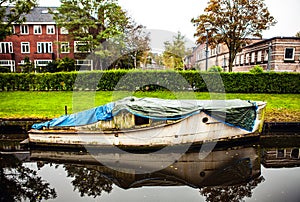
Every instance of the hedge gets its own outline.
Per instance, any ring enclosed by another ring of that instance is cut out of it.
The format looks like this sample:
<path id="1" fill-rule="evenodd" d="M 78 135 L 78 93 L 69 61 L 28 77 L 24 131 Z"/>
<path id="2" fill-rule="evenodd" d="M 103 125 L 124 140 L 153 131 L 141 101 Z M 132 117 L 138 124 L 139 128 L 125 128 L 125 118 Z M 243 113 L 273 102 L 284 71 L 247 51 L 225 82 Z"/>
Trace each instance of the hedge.
<path id="1" fill-rule="evenodd" d="M 203 92 L 211 92 L 246 93 L 300 93 L 300 73 L 286 73 L 266 72 L 257 74 L 249 73 L 216 73 L 192 71 L 144 71 L 138 70 L 134 71 L 126 70 L 110 70 L 109 71 L 75 72 L 45 73 L 30 74 L 26 73 L 0 73 L 0 90 L 5 91 L 60 91 L 83 90 L 99 90 L 103 91 L 124 90 L 134 91 L 139 90 L 165 90 L 176 91 L 191 90 Z"/>

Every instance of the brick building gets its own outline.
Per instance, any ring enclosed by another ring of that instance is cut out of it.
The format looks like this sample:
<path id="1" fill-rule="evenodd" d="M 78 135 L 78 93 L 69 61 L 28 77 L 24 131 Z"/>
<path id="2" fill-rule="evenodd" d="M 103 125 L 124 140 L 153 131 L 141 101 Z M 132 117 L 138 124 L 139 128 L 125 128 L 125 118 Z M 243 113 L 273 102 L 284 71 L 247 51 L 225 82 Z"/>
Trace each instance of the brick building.
<path id="1" fill-rule="evenodd" d="M 253 66 L 258 65 L 262 66 L 266 70 L 282 71 L 295 72 L 300 72 L 300 38 L 294 37 L 275 37 L 268 39 L 253 39 L 249 40 L 249 44 L 242 48 L 242 51 L 237 54 L 235 60 L 233 64 L 233 71 L 239 72 L 244 71 L 249 71 Z M 208 57 L 208 68 L 215 65 L 222 67 L 224 71 L 228 71 L 228 64 L 229 52 L 227 47 L 223 44 L 219 44 L 213 49 L 209 48 Z M 186 58 L 186 67 L 193 67 L 200 70 L 205 70 L 206 54 L 205 50 L 206 48 L 205 44 L 201 44 L 193 49 L 193 53 Z"/>
<path id="2" fill-rule="evenodd" d="M 91 60 L 85 60 L 86 53 L 80 51 L 79 47 L 83 45 L 83 42 L 72 40 L 68 33 L 68 30 L 58 27 L 53 19 L 53 15 L 48 12 L 49 8 L 55 11 L 55 7 L 50 8 L 48 7 L 35 7 L 30 13 L 26 15 L 26 22 L 20 25 L 16 24 L 13 27 L 13 35 L 6 37 L 6 39 L 0 42 L 0 66 L 8 67 L 13 72 L 20 72 L 25 59 L 27 57 L 37 70 L 43 68 L 54 60 L 66 57 L 75 59 L 77 65 L 85 65 L 89 69 L 93 69 L 92 62 Z M 7 8 L 7 13 L 10 13 L 10 8 Z"/>

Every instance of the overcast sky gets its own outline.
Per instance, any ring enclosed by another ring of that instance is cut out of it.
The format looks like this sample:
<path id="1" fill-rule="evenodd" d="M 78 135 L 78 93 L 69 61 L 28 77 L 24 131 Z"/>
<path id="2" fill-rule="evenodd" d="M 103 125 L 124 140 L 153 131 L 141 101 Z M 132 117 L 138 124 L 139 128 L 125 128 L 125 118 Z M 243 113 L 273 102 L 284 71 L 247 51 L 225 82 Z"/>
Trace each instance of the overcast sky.
<path id="1" fill-rule="evenodd" d="M 195 29 L 190 21 L 193 17 L 196 17 L 203 13 L 203 11 L 207 4 L 207 0 L 187 0 L 183 1 L 175 0 L 119 0 L 120 5 L 124 8 L 135 21 L 143 25 L 148 29 L 153 29 L 164 30 L 174 32 L 180 31 L 186 38 L 195 41 L 193 36 Z M 300 0 L 264 0 L 270 12 L 278 22 L 276 25 L 269 30 L 263 32 L 263 38 L 269 38 L 277 36 L 294 36 L 300 29 Z M 40 6 L 59 6 L 59 0 L 40 0 Z"/>

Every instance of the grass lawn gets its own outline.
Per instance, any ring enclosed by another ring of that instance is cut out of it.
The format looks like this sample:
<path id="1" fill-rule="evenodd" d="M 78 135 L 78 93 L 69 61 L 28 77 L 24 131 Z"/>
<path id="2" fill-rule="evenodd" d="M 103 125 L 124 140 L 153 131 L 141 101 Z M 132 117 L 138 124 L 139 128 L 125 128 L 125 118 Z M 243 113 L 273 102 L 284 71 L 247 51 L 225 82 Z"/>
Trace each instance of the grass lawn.
<path id="1" fill-rule="evenodd" d="M 189 92 L 181 92 L 177 93 L 167 92 L 114 92 L 106 92 L 102 91 L 96 92 L 64 92 L 60 91 L 56 92 L 53 91 L 49 92 L 29 91 L 29 92 L 18 91 L 12 92 L 0 92 L 0 118 L 50 118 L 57 117 L 65 113 L 65 106 L 68 106 L 68 113 L 72 113 L 110 102 L 127 96 L 146 97 L 155 97 L 169 99 L 237 99 L 264 101 L 268 102 L 266 113 L 266 121 L 285 121 L 300 122 L 300 94 L 218 94 L 212 94 L 200 92 L 195 93 Z"/>

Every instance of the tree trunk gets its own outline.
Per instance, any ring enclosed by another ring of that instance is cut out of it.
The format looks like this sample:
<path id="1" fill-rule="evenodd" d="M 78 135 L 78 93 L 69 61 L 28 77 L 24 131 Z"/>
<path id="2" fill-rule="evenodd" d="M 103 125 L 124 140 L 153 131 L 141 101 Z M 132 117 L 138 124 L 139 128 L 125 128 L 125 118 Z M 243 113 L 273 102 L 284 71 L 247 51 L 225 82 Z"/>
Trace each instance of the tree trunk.
<path id="1" fill-rule="evenodd" d="M 229 55 L 228 64 L 229 62 L 228 67 L 229 67 L 228 71 L 231 72 L 233 71 L 233 63 L 236 56 L 237 52 L 235 49 L 235 46 L 234 45 L 230 45 L 229 50 Z"/>

